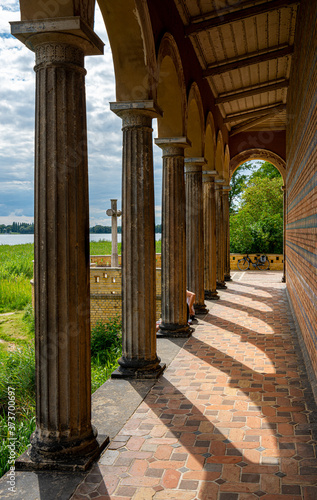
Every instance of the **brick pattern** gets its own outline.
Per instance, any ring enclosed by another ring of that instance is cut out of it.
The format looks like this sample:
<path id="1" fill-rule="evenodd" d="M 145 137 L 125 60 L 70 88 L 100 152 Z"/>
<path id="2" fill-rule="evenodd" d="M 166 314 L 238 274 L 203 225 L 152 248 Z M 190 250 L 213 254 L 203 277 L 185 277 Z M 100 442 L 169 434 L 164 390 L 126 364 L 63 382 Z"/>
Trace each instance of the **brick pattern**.
<path id="1" fill-rule="evenodd" d="M 316 174 L 317 156 L 316 131 L 317 115 L 317 72 L 316 65 L 317 43 L 316 25 L 317 15 L 317 3 L 309 0 L 303 0 L 300 5 L 297 23 L 295 44 L 296 49 L 293 57 L 287 108 L 288 117 L 287 138 L 287 214 L 286 237 L 286 276 L 290 296 L 315 373 L 317 376 L 317 334 L 316 330 L 317 318 L 316 298 L 317 294 L 317 246 L 316 242 L 317 228 L 316 208 L 317 204 Z M 303 48 L 306 52 L 303 58 Z"/>
<path id="2" fill-rule="evenodd" d="M 101 267 L 90 267 L 90 305 L 91 327 L 94 327 L 98 320 L 105 322 L 106 320 L 115 316 L 122 317 L 122 273 L 121 268 Z M 158 320 L 161 314 L 161 269 L 156 269 L 156 319 Z M 99 260 L 103 256 L 98 256 Z M 106 259 L 108 256 L 104 256 Z"/>
<path id="3" fill-rule="evenodd" d="M 221 301 L 214 303 L 209 302 L 210 312 L 195 328 L 194 333 L 135 412 L 114 439 L 73 495 L 72 500 L 99 498 L 114 500 L 232 500 L 312 500 L 317 498 L 317 465 L 315 435 L 316 407 L 307 381 L 286 296 L 285 285 L 281 283 L 255 282 L 241 281 L 241 273 L 237 273 L 239 281 L 230 282 L 226 291 L 221 292 Z"/>

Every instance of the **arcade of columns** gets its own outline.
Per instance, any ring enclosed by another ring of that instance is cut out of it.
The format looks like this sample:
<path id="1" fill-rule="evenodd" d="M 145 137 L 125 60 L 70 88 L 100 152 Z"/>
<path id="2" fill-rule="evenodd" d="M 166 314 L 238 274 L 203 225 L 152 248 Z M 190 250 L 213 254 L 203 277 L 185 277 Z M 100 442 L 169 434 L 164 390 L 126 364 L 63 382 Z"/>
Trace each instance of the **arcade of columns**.
<path id="1" fill-rule="evenodd" d="M 35 278 L 36 356 L 37 401 L 36 430 L 32 437 L 30 453 L 20 459 L 20 468 L 57 468 L 85 469 L 107 443 L 107 437 L 101 442 L 91 424 L 89 290 L 89 238 L 88 175 L 84 56 L 102 53 L 102 43 L 89 26 L 76 17 L 38 22 L 12 23 L 12 33 L 36 53 L 35 205 Z M 122 120 L 123 142 L 122 178 L 123 228 L 122 262 L 123 290 L 123 353 L 113 377 L 157 378 L 165 368 L 156 353 L 155 298 L 155 253 L 152 119 L 158 119 L 159 138 L 154 141 L 162 150 L 163 164 L 162 213 L 162 322 L 158 336 L 188 337 L 192 331 L 187 324 L 186 287 L 196 293 L 196 311 L 203 313 L 207 312 L 205 300 L 218 299 L 217 287 L 223 288 L 230 277 L 228 227 L 229 220 L 228 201 L 229 164 L 228 147 L 224 148 L 221 131 L 216 135 L 211 112 L 205 124 L 197 87 L 193 84 L 189 94 L 188 103 L 184 101 L 181 70 L 175 63 L 178 57 L 170 36 L 164 38 L 159 56 L 161 67 L 172 77 L 161 92 L 158 84 L 157 100 L 119 101 L 111 104 L 111 109 Z M 167 84 L 177 92 L 178 114 L 175 122 L 175 109 L 168 108 Z M 183 119 L 188 108 L 188 120 Z"/>

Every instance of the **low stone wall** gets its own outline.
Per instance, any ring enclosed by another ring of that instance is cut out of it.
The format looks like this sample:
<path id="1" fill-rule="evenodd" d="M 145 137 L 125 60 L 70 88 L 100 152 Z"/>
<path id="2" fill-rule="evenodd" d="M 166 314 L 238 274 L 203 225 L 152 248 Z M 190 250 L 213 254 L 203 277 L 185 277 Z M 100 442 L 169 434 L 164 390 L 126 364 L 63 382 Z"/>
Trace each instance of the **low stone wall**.
<path id="1" fill-rule="evenodd" d="M 283 255 L 281 254 L 266 254 L 268 259 L 269 259 L 270 265 L 270 270 L 283 270 Z M 231 271 L 239 270 L 237 266 L 237 263 L 239 259 L 243 258 L 246 254 L 230 254 L 230 267 Z M 250 257 L 252 261 L 255 261 L 256 256 L 260 254 L 249 254 L 249 258 Z M 251 270 L 255 270 L 258 269 L 251 266 L 250 267 Z"/>
<path id="2" fill-rule="evenodd" d="M 90 303 L 91 327 L 94 327 L 97 322 L 101 321 L 105 322 L 107 319 L 112 318 L 117 315 L 121 318 L 122 310 L 122 275 L 121 268 L 101 267 L 95 267 L 91 266 L 90 271 Z M 161 269 L 157 268 L 156 271 L 156 319 L 159 319 L 161 312 Z"/>
<path id="3" fill-rule="evenodd" d="M 111 255 L 92 255 L 94 256 L 90 256 L 90 262 L 98 267 L 102 267 L 106 266 L 107 267 L 111 267 Z M 161 268 L 161 254 L 156 254 L 156 268 Z M 121 264 L 121 255 L 119 255 L 118 257 L 118 261 L 119 267 Z"/>

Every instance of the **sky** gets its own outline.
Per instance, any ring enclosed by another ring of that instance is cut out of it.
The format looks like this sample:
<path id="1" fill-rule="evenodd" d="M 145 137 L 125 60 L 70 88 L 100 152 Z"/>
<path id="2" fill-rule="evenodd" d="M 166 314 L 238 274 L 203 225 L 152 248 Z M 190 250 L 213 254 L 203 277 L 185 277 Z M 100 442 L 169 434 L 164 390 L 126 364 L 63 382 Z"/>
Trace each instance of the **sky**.
<path id="1" fill-rule="evenodd" d="M 34 219 L 34 139 L 35 91 L 34 54 L 10 34 L 10 21 L 20 21 L 19 0 L 2 0 L 0 7 L 0 65 L 1 69 L 0 94 L 0 224 L 10 224 L 14 221 L 31 223 Z M 91 56 L 85 58 L 87 115 L 90 212 L 90 226 L 112 224 L 105 212 L 110 206 L 110 198 L 118 199 L 118 208 L 121 209 L 122 141 L 121 120 L 110 111 L 109 102 L 115 101 L 115 82 L 111 51 L 101 14 L 97 5 L 95 16 L 95 31 L 105 44 L 104 56 Z M 155 215 L 157 225 L 161 222 L 161 150 L 154 146 Z M 156 120 L 153 120 L 153 137 L 156 137 Z"/>

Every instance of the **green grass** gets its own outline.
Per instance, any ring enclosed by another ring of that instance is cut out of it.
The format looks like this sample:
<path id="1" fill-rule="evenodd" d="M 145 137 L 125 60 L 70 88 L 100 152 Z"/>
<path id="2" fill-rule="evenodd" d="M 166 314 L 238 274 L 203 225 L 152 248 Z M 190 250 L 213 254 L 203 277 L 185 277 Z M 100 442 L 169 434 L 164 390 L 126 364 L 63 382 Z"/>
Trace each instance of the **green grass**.
<path id="1" fill-rule="evenodd" d="M 0 352 L 7 351 L 12 351 L 18 347 L 22 347 L 28 344 L 33 341 L 34 336 L 34 332 L 30 328 L 30 326 L 25 317 L 26 312 L 22 311 L 17 311 L 19 312 L 10 313 L 7 315 L 0 315 Z M 32 309 L 30 305 L 27 310 Z"/>
<path id="2" fill-rule="evenodd" d="M 34 244 L 24 244 L 22 245 L 0 245 L 0 313 L 8 312 L 18 310 L 23 310 L 27 305 L 31 303 L 32 297 L 32 290 L 30 280 L 33 275 Z"/>
<path id="3" fill-rule="evenodd" d="M 10 447 L 12 443 L 10 433 L 11 429 L 8 417 L 10 414 L 8 388 L 14 388 L 15 405 L 14 410 L 15 419 L 14 424 L 14 436 L 16 440 L 14 444 L 15 457 L 21 455 L 29 445 L 30 437 L 35 428 L 35 366 L 34 343 L 34 320 L 32 308 L 28 306 L 24 313 L 18 312 L 12 315 L 0 316 L 0 341 L 0 366 L 0 477 L 9 469 Z M 100 323 L 92 330 L 91 388 L 92 392 L 96 391 L 111 375 L 118 365 L 118 359 L 121 354 L 121 322 L 117 317 L 104 323 Z"/>
<path id="4" fill-rule="evenodd" d="M 4 340 L 0 354 L 0 477 L 9 469 L 10 446 L 14 443 L 15 457 L 24 452 L 29 443 L 30 436 L 35 428 L 35 366 L 34 343 L 34 324 L 29 308 L 25 313 L 17 313 L 13 315 L 0 317 L 0 339 Z M 14 403 L 13 411 L 9 404 L 9 388 L 13 388 L 10 393 L 14 393 Z M 9 423 L 8 415 L 15 417 Z M 9 437 L 17 438 L 14 442 Z"/>

